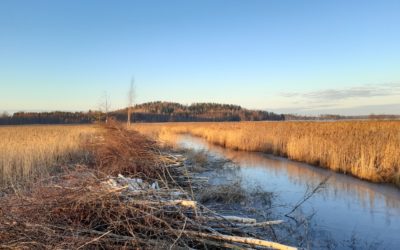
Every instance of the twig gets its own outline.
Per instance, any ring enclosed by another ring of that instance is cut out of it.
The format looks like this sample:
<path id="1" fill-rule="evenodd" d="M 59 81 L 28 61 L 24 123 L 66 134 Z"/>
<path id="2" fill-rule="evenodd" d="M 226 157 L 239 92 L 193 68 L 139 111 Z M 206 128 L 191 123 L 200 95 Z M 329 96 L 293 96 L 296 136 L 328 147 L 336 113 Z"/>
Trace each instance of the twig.
<path id="1" fill-rule="evenodd" d="M 296 204 L 293 208 L 292 210 L 285 214 L 286 217 L 294 219 L 292 218 L 294 217 L 288 216 L 291 214 L 296 210 L 309 199 L 323 187 L 327 182 L 330 177 L 331 176 L 327 176 L 310 192 L 305 194 L 303 199 Z"/>
<path id="2" fill-rule="evenodd" d="M 180 232 L 178 236 L 170 247 L 170 250 L 172 249 L 177 242 L 181 237 L 183 232 L 185 229 L 187 221 L 187 218 L 185 218 L 184 224 L 181 231 Z"/>
<path id="3" fill-rule="evenodd" d="M 96 238 L 95 238 L 88 242 L 84 244 L 77 248 L 78 249 L 80 249 L 96 241 L 97 241 L 108 234 L 112 232 L 110 231 L 109 231 L 105 233 Z"/>

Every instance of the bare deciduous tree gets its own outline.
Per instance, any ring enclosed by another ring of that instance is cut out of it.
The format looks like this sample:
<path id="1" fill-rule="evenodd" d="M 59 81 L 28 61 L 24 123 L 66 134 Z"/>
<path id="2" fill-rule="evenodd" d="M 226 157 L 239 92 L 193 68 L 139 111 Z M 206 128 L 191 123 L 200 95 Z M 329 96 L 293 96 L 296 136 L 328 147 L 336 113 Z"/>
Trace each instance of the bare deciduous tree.
<path id="1" fill-rule="evenodd" d="M 107 92 L 106 90 L 103 94 L 102 98 L 101 96 L 101 101 L 99 106 L 100 109 L 100 113 L 103 112 L 105 113 L 105 122 L 108 123 L 108 114 L 110 110 L 111 107 L 110 96 Z"/>
<path id="2" fill-rule="evenodd" d="M 135 95 L 134 86 L 134 78 L 132 77 L 130 85 L 130 88 L 128 94 L 128 100 L 127 117 L 127 127 L 130 127 L 131 124 L 132 108 L 134 100 L 134 93 Z"/>
<path id="3" fill-rule="evenodd" d="M 6 118 L 10 117 L 9 113 L 7 111 L 3 111 L 3 112 L 0 117 L 5 118 Z"/>

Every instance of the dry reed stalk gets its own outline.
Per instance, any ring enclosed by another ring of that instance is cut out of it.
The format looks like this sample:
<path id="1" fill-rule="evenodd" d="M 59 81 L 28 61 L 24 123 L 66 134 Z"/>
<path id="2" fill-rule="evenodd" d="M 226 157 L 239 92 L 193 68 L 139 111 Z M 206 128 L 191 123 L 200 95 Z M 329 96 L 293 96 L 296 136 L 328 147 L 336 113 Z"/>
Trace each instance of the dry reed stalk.
<path id="1" fill-rule="evenodd" d="M 225 147 L 239 150 L 264 152 L 286 157 L 295 160 L 331 169 L 343 173 L 350 174 L 363 179 L 375 182 L 384 182 L 393 183 L 400 186 L 400 121 L 336 121 L 334 122 L 232 122 L 210 123 L 191 123 L 135 124 L 134 128 L 142 133 L 167 141 L 179 134 L 185 133 L 201 137 L 212 143 Z"/>
<path id="2" fill-rule="evenodd" d="M 45 125 L 35 126 L 0 126 L 0 186 L 10 185 L 11 184 L 15 185 L 24 181 L 28 181 L 32 178 L 39 177 L 44 175 L 51 171 L 51 167 L 57 166 L 61 164 L 73 161 L 75 162 L 84 161 L 87 152 L 82 148 L 82 144 L 95 135 L 97 130 L 94 126 L 82 125 L 76 126 L 54 125 Z"/>
<path id="3" fill-rule="evenodd" d="M 130 175 L 137 174 L 147 178 L 157 178 L 160 173 L 159 162 L 157 161 L 156 152 L 157 148 L 155 142 L 134 131 L 129 131 L 116 124 L 112 124 L 107 126 L 105 131 L 98 140 L 94 140 L 87 145 L 92 156 L 93 161 L 91 165 L 99 171 L 106 173 L 107 175 L 126 174 Z"/>

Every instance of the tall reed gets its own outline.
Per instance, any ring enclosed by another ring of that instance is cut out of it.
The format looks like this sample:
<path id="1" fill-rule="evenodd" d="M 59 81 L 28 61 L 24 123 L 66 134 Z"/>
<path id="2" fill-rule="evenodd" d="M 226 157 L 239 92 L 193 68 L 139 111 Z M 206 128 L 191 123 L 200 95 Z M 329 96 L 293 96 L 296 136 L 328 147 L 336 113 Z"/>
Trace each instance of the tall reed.
<path id="1" fill-rule="evenodd" d="M 87 138 L 95 134 L 96 128 L 88 125 L 81 126 L 49 125 L 33 126 L 0 126 L 0 185 L 2 186 L 28 180 L 48 172 L 51 167 L 73 160 L 81 159 L 85 153 L 82 144 Z"/>
<path id="2" fill-rule="evenodd" d="M 137 124 L 134 128 L 143 133 L 154 136 L 162 140 L 174 135 L 186 133 L 202 137 L 212 143 L 237 150 L 256 151 L 287 157 L 291 159 L 331 169 L 339 172 L 353 175 L 360 178 L 375 182 L 389 182 L 400 186 L 400 121 L 345 121 L 323 122 L 236 122 L 214 123 L 191 123 Z"/>

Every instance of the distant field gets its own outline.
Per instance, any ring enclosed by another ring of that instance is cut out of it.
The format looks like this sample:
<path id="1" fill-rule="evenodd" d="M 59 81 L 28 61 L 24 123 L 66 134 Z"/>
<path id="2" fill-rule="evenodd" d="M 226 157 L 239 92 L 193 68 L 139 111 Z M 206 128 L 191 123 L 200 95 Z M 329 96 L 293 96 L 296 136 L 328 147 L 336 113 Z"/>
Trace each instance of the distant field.
<path id="1" fill-rule="evenodd" d="M 63 125 L 35 125 L 31 126 L 0 126 L 0 185 L 9 184 L 30 179 L 30 178 L 39 176 L 48 172 L 50 167 L 73 160 L 77 159 L 84 156 L 82 145 L 86 139 L 95 134 L 96 128 L 90 125 L 79 125 L 75 126 Z"/>
<path id="2" fill-rule="evenodd" d="M 338 121 L 336 122 L 237 122 L 215 123 L 168 123 L 146 124 L 135 124 L 135 129 L 143 133 L 154 137 L 163 140 L 176 134 L 186 133 L 205 138 L 209 142 L 229 148 L 240 150 L 265 152 L 318 166 L 329 168 L 335 171 L 353 175 L 357 177 L 375 182 L 384 182 L 393 183 L 400 186 L 400 121 Z"/>

